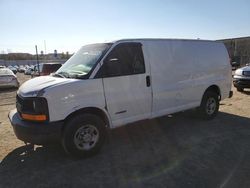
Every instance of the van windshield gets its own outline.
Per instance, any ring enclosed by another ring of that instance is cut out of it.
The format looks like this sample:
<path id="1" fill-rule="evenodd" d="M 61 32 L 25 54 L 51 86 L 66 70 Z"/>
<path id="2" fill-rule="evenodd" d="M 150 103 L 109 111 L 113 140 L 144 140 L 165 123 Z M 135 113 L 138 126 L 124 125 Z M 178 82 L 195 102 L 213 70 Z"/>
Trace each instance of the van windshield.
<path id="1" fill-rule="evenodd" d="M 108 43 L 103 43 L 101 44 L 93 44 L 84 46 L 78 51 L 67 61 L 64 64 L 61 68 L 56 71 L 55 75 L 59 75 L 63 77 L 72 78 L 86 78 L 86 75 L 93 69 L 100 59 L 105 54 L 112 44 Z"/>

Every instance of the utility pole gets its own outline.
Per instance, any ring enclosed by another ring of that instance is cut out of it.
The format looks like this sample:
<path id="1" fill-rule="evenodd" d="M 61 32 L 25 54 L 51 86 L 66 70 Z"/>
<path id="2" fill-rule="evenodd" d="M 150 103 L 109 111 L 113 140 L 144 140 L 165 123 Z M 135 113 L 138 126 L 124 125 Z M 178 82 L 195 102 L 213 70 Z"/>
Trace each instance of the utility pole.
<path id="1" fill-rule="evenodd" d="M 44 59 L 46 63 L 46 40 L 44 40 Z"/>
<path id="2" fill-rule="evenodd" d="M 44 54 L 46 54 L 46 40 L 44 40 Z"/>
<path id="3" fill-rule="evenodd" d="M 237 39 L 235 39 L 234 42 L 234 56 L 238 55 L 237 54 Z"/>
<path id="4" fill-rule="evenodd" d="M 37 63 L 38 73 L 40 77 L 40 75 L 39 62 L 38 52 L 37 47 L 37 45 L 35 45 L 36 53 Z"/>

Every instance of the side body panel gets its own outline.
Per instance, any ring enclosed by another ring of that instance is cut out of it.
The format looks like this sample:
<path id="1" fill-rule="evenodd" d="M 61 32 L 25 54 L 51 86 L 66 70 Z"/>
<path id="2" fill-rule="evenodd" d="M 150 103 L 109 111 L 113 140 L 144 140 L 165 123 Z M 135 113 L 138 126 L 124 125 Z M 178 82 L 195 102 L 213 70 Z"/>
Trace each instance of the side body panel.
<path id="1" fill-rule="evenodd" d="M 74 82 L 66 83 L 60 86 L 56 87 L 50 86 L 47 93 L 45 89 L 44 97 L 46 97 L 48 102 L 49 109 L 50 121 L 56 121 L 63 120 L 71 113 L 83 108 L 90 107 L 95 107 L 100 109 L 104 111 L 109 119 L 109 117 L 105 109 L 105 100 L 103 90 L 102 79 L 91 79 L 87 80 L 75 80 Z"/>
<path id="2" fill-rule="evenodd" d="M 196 54 L 196 58 L 195 65 L 196 69 L 193 75 L 194 85 L 193 87 L 197 94 L 197 97 L 200 97 L 200 102 L 204 92 L 209 86 L 214 85 L 218 86 L 220 90 L 221 96 L 221 100 L 229 97 L 229 92 L 231 91 L 232 79 L 232 73 L 229 56 L 227 51 L 223 43 L 215 42 L 209 42 L 197 44 L 194 50 L 200 52 Z"/>
<path id="3" fill-rule="evenodd" d="M 159 40 L 157 41 L 146 41 L 143 43 L 147 51 L 151 68 L 152 85 L 153 95 L 152 117 L 155 117 L 184 110 L 185 110 L 199 106 L 203 95 L 207 88 L 212 85 L 217 85 L 221 91 L 221 98 L 223 99 L 227 97 L 231 88 L 231 71 L 227 52 L 224 46 L 220 43 L 207 41 L 171 40 Z"/>

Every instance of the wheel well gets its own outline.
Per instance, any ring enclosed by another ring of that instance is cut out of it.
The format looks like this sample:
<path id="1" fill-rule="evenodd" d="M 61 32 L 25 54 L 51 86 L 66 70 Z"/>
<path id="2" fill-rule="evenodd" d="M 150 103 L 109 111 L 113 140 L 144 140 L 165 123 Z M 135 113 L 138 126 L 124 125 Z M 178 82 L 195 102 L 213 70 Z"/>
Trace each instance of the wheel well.
<path id="1" fill-rule="evenodd" d="M 65 122 L 66 122 L 71 118 L 76 115 L 81 114 L 87 113 L 96 115 L 100 117 L 104 122 L 107 127 L 111 126 L 109 124 L 109 120 L 107 116 L 104 111 L 100 109 L 95 107 L 88 107 L 86 108 L 80 109 L 74 112 L 67 116 L 66 120 L 65 118 Z"/>
<path id="2" fill-rule="evenodd" d="M 218 94 L 219 98 L 219 101 L 221 99 L 221 95 L 219 87 L 216 85 L 212 85 L 206 89 L 205 94 L 207 91 L 211 91 L 217 94 Z"/>

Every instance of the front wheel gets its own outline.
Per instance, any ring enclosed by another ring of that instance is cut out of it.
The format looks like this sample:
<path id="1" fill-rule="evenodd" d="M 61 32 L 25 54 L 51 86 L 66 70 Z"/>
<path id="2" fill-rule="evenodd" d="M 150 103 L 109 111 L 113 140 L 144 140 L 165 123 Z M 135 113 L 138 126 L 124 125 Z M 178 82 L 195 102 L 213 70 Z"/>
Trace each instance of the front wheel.
<path id="1" fill-rule="evenodd" d="M 212 119 L 217 115 L 219 108 L 219 97 L 216 93 L 211 91 L 207 91 L 203 96 L 201 104 L 199 108 L 198 107 L 199 115 L 204 119 L 208 119 L 206 120 Z"/>
<path id="2" fill-rule="evenodd" d="M 106 130 L 105 125 L 101 118 L 95 115 L 91 114 L 82 114 L 84 115 L 79 115 L 74 117 L 67 122 L 64 131 L 63 130 L 62 143 L 64 149 L 67 153 L 75 157 L 81 157 L 79 158 L 87 157 L 91 156 L 99 152 L 104 142 L 106 134 Z"/>

